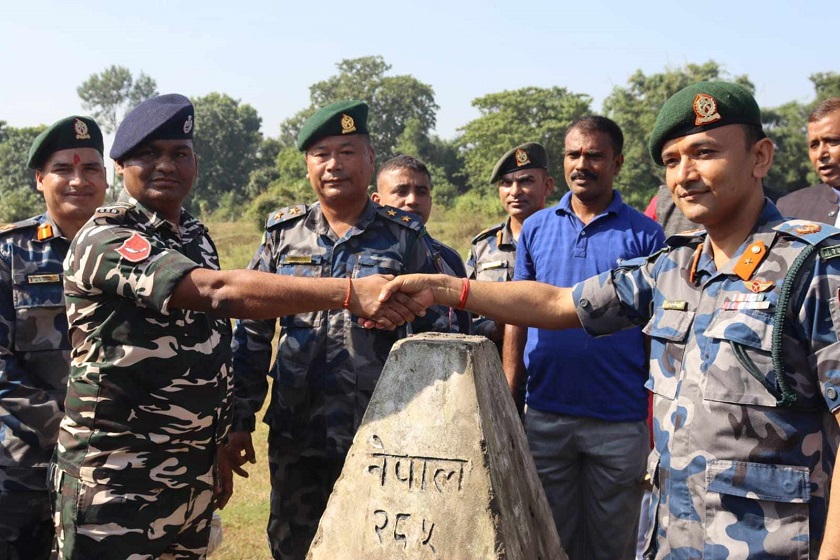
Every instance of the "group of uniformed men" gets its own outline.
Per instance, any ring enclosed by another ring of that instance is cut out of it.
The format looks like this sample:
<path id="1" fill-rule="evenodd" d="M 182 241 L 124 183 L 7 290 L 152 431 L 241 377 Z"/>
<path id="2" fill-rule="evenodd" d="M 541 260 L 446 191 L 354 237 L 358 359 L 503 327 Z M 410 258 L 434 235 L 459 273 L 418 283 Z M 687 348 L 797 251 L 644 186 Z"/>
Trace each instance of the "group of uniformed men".
<path id="1" fill-rule="evenodd" d="M 273 377 L 268 413 L 271 499 L 268 535 L 274 558 L 303 558 L 393 342 L 408 334 L 430 330 L 481 333 L 499 342 L 505 324 L 555 329 L 583 328 L 593 337 L 641 324 L 651 343 L 649 388 L 654 396 L 654 448 L 647 467 L 654 490 L 647 556 L 658 558 L 840 558 L 840 505 L 829 499 L 840 428 L 840 230 L 817 222 L 787 221 L 762 193 L 762 182 L 773 160 L 774 143 L 764 135 L 756 100 L 739 85 L 704 81 L 672 95 L 661 110 L 650 140 L 650 156 L 665 169 L 665 180 L 678 209 L 705 229 L 670 237 L 665 248 L 568 288 L 511 280 L 516 244 L 525 219 L 543 207 L 553 185 L 543 147 L 530 143 L 515 147 L 501 158 L 492 174 L 509 219 L 475 237 L 465 271 L 458 255 L 426 234 L 433 186 L 426 166 L 413 158 L 399 157 L 381 167 L 374 195 L 366 194 L 375 169 L 364 102 L 338 102 L 318 110 L 297 135 L 317 202 L 272 212 L 249 270 L 222 271 L 208 230 L 181 207 L 196 179 L 198 163 L 193 147 L 194 109 L 187 98 L 174 94 L 155 97 L 133 109 L 120 124 L 110 155 L 123 179 L 127 202 L 103 207 L 106 181 L 101 131 L 91 119 L 75 116 L 60 120 L 34 140 L 28 162 L 46 202 L 46 214 L 1 228 L 0 250 L 0 559 L 81 558 L 204 558 L 214 509 L 224 507 L 233 490 L 233 473 L 256 460 L 250 436 Z M 812 159 L 826 185 L 840 189 L 840 104 L 835 105 L 811 146 Z M 277 358 L 270 366 L 271 341 L 279 320 L 281 330 Z"/>

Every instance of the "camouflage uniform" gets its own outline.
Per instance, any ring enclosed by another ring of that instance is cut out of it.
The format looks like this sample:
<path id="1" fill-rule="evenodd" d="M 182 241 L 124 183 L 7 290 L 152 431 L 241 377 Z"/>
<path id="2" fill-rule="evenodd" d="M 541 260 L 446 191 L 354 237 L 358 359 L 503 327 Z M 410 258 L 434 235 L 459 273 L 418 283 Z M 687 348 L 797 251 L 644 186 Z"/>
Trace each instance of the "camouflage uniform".
<path id="1" fill-rule="evenodd" d="M 472 239 L 472 244 L 466 266 L 468 278 L 483 281 L 512 281 L 515 267 L 516 245 L 510 226 L 510 217 L 506 221 L 486 229 L 481 232 Z M 496 328 L 494 321 L 481 317 L 474 320 L 473 325 L 473 334 L 487 336 Z"/>
<path id="2" fill-rule="evenodd" d="M 70 243 L 48 216 L 43 215 L 2 227 L 0 241 L 0 558 L 33 560 L 49 556 L 53 535 L 47 479 L 47 470 L 54 449 L 63 408 L 69 363 L 69 348 L 62 281 L 64 258 Z"/>
<path id="3" fill-rule="evenodd" d="M 58 447 L 57 508 L 59 539 L 65 557 L 151 558 L 176 553 L 178 558 L 203 558 L 210 527 L 215 450 L 229 428 L 231 379 L 228 372 L 230 353 L 230 322 L 199 312 L 168 308 L 169 300 L 176 285 L 190 271 L 198 267 L 219 270 L 218 255 L 205 227 L 183 211 L 178 227 L 135 202 L 98 209 L 72 242 L 66 262 L 65 291 L 73 350 L 65 416 L 61 424 Z"/>
<path id="4" fill-rule="evenodd" d="M 279 319 L 282 328 L 276 360 L 269 373 L 273 379 L 272 398 L 264 420 L 270 427 L 269 453 L 272 481 L 272 500 L 268 531 L 274 558 L 303 558 L 317 527 L 318 521 L 393 343 L 405 335 L 405 326 L 394 331 L 369 330 L 357 325 L 357 318 L 345 309 L 288 315 Z M 437 271 L 424 227 L 415 215 L 369 201 L 357 223 L 340 240 L 330 228 L 319 205 L 287 207 L 269 216 L 265 237 L 249 267 L 255 270 L 304 277 L 365 277 L 371 275 Z M 266 396 L 272 340 L 277 320 L 240 320 L 235 328 L 233 364 L 235 395 L 234 431 L 254 431 L 255 416 Z M 415 333 L 434 329 L 441 317 L 433 310 L 411 324 Z"/>
<path id="5" fill-rule="evenodd" d="M 573 295 L 583 325 L 593 336 L 642 323 L 651 340 L 651 376 L 646 386 L 654 392 L 654 450 L 649 458 L 649 471 L 655 488 L 650 510 L 656 520 L 649 531 L 648 558 L 770 558 L 803 559 L 817 556 L 826 521 L 827 498 L 840 430 L 830 412 L 840 407 L 840 341 L 840 306 L 837 301 L 840 282 L 840 229 L 783 221 L 769 200 L 754 230 L 734 258 L 718 272 L 705 232 L 672 236 L 664 253 L 624 263 L 621 267 L 575 286 Z M 818 247 L 791 285 L 789 305 L 785 305 L 782 285 L 795 260 L 810 246 Z M 781 332 L 781 354 L 785 374 L 776 378 L 771 354 L 774 323 Z M 784 321 L 773 319 L 780 299 Z M 797 395 L 793 406 L 784 406 L 791 391 Z"/>

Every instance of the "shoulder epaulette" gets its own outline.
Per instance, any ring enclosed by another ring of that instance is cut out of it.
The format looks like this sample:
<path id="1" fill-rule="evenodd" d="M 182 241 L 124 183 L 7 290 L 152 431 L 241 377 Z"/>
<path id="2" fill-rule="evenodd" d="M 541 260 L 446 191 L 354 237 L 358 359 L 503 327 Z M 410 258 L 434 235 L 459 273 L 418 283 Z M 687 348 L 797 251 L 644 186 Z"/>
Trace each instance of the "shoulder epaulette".
<path id="1" fill-rule="evenodd" d="M 305 204 L 298 204 L 300 205 L 288 206 L 271 213 L 266 220 L 266 229 L 270 229 L 280 224 L 291 220 L 300 218 L 307 215 L 308 210 Z"/>
<path id="2" fill-rule="evenodd" d="M 417 231 L 422 231 L 424 227 L 420 219 L 414 214 L 395 208 L 388 206 L 382 206 L 376 209 L 380 215 L 400 224 L 401 225 Z"/>
<path id="3" fill-rule="evenodd" d="M 772 229 L 792 236 L 812 245 L 816 245 L 829 238 L 836 237 L 840 237 L 840 229 L 831 225 L 803 220 L 789 220 L 779 224 Z"/>
<path id="4" fill-rule="evenodd" d="M 472 238 L 471 243 L 475 243 L 494 234 L 504 226 L 504 223 L 500 223 L 489 227 L 482 231 Z"/>
<path id="5" fill-rule="evenodd" d="M 122 202 L 118 202 L 112 205 L 100 207 L 95 210 L 93 217 L 93 222 L 98 225 L 109 224 L 123 224 L 125 221 L 125 217 L 128 211 L 134 208 L 134 204 Z"/>
<path id="6" fill-rule="evenodd" d="M 27 218 L 27 219 L 12 223 L 5 224 L 0 227 L 0 235 L 1 235 L 28 227 L 38 226 L 39 224 L 37 217 Z"/>

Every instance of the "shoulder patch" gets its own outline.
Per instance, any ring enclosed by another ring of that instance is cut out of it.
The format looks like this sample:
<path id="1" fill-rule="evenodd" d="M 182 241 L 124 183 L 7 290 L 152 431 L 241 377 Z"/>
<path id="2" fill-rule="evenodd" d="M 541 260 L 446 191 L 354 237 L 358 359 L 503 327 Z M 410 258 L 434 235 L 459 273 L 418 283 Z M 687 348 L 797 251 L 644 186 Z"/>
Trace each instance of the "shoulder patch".
<path id="1" fill-rule="evenodd" d="M 840 239 L 840 229 L 828 224 L 814 222 L 807 220 L 788 220 L 772 228 L 777 231 L 797 238 L 812 245 L 816 245 L 830 238 L 836 238 Z"/>
<path id="2" fill-rule="evenodd" d="M 489 227 L 482 231 L 472 238 L 471 243 L 473 244 L 481 240 L 493 235 L 503 227 L 504 227 L 504 222 Z"/>
<path id="3" fill-rule="evenodd" d="M 134 208 L 134 205 L 129 203 L 115 203 L 117 204 L 97 208 L 94 213 L 92 221 L 97 225 L 110 224 L 123 224 L 125 221 L 125 217 L 128 211 Z"/>
<path id="4" fill-rule="evenodd" d="M 308 215 L 308 207 L 304 204 L 299 204 L 301 205 L 288 206 L 273 212 L 267 217 L 265 229 L 270 229 L 275 226 L 282 223 Z"/>
<path id="5" fill-rule="evenodd" d="M 396 222 L 405 227 L 418 231 L 423 230 L 423 224 L 417 215 L 388 206 L 382 206 L 377 209 L 378 214 L 387 218 L 392 221 Z"/>
<path id="6" fill-rule="evenodd" d="M 34 217 L 12 223 L 3 224 L 0 228 L 0 235 L 4 234 L 29 227 L 38 226 L 39 224 L 37 217 Z"/>

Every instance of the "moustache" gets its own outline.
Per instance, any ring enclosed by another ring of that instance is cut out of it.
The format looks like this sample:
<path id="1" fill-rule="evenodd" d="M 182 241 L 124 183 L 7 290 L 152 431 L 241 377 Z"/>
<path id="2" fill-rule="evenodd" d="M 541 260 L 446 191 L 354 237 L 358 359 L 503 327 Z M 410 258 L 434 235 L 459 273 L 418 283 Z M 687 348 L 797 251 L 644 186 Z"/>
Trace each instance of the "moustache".
<path id="1" fill-rule="evenodd" d="M 579 171 L 575 171 L 570 174 L 570 179 L 574 181 L 581 178 L 595 180 L 599 177 L 594 172 L 587 170 L 581 170 Z"/>

